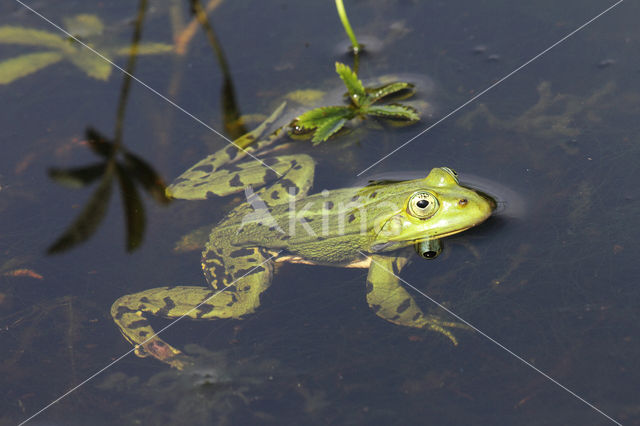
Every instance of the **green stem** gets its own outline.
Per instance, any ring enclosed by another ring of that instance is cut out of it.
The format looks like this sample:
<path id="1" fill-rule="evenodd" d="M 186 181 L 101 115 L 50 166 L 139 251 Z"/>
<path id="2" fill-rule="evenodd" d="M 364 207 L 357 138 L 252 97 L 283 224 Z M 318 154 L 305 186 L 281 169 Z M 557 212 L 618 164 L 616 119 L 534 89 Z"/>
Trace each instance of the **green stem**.
<path id="1" fill-rule="evenodd" d="M 358 54 L 361 47 L 357 41 L 357 40 L 349 22 L 343 2 L 343 0 L 335 0 L 337 10 L 345 30 L 351 42 L 354 54 Z"/>

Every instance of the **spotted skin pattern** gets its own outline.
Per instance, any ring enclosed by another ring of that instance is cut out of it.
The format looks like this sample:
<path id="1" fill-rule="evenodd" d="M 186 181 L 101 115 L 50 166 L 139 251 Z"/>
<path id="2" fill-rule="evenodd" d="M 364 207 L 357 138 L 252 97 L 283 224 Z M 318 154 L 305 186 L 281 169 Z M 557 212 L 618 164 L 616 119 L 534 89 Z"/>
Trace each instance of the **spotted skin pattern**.
<path id="1" fill-rule="evenodd" d="M 269 125 L 264 125 L 239 140 L 237 145 L 246 147 L 246 152 L 230 146 L 199 162 L 178 178 L 166 191 L 171 197 L 193 200 L 224 196 L 240 192 L 250 185 L 256 194 L 229 212 L 223 220 L 212 228 L 202 253 L 201 266 L 208 286 L 165 286 L 126 295 L 116 300 L 111 309 L 112 317 L 126 339 L 133 344 L 138 357 L 151 356 L 178 369 L 193 364 L 193 360 L 157 336 L 148 319 L 153 316 L 175 319 L 185 316 L 194 319 L 242 318 L 258 309 L 261 294 L 271 285 L 275 262 L 281 261 L 349 267 L 369 268 L 366 286 L 366 301 L 377 316 L 395 324 L 436 331 L 457 345 L 457 341 L 449 329 L 466 326 L 424 313 L 399 282 L 397 275 L 406 264 L 416 242 L 434 240 L 463 231 L 487 219 L 495 206 L 481 194 L 459 185 L 455 173 L 447 168 L 434 168 L 426 178 L 409 181 L 376 181 L 365 187 L 344 188 L 308 195 L 313 183 L 315 162 L 308 154 L 285 155 L 262 159 L 270 168 L 257 161 L 241 161 L 249 151 L 257 152 L 279 138 L 278 130 L 259 140 Z M 413 214 L 421 205 L 410 204 L 415 196 L 427 192 L 437 201 L 427 217 Z M 256 209 L 255 200 L 260 200 L 260 212 Z M 246 221 L 253 213 L 258 220 Z"/>
<path id="2" fill-rule="evenodd" d="M 161 287 L 121 297 L 112 306 L 111 314 L 126 339 L 136 347 L 135 352 L 139 357 L 152 356 L 178 369 L 182 369 L 193 362 L 179 350 L 157 337 L 147 319 L 149 315 L 167 318 L 178 318 L 184 316 L 195 319 L 233 318 L 238 319 L 253 312 L 260 304 L 259 295 L 269 287 L 273 273 L 273 256 L 266 249 L 259 247 L 240 247 L 232 245 L 238 231 L 237 220 L 247 212 L 248 206 L 244 204 L 237 207 L 213 230 L 202 254 L 201 264 L 205 278 L 211 288 L 192 286 Z M 313 182 L 314 161 L 307 155 L 280 156 L 270 164 L 282 172 L 283 176 L 271 185 L 260 189 L 256 193 L 269 206 L 289 202 L 290 191 L 296 194 L 294 198 L 305 196 Z M 267 182 L 268 169 L 255 162 L 240 165 L 247 174 L 241 174 L 242 184 L 261 186 Z M 229 195 L 231 187 L 237 192 L 245 188 L 229 184 L 214 188 L 217 195 Z M 210 179 L 219 179 L 215 176 Z"/>
<path id="3" fill-rule="evenodd" d="M 469 329 L 466 325 L 457 322 L 445 321 L 437 316 L 425 315 L 413 298 L 400 284 L 398 277 L 401 270 L 408 262 L 408 256 L 393 257 L 389 256 L 372 255 L 366 285 L 366 293 L 367 303 L 376 315 L 394 324 L 418 328 L 425 328 L 442 334 L 448 338 L 454 345 L 458 345 L 457 338 L 446 328 L 458 328 Z"/>

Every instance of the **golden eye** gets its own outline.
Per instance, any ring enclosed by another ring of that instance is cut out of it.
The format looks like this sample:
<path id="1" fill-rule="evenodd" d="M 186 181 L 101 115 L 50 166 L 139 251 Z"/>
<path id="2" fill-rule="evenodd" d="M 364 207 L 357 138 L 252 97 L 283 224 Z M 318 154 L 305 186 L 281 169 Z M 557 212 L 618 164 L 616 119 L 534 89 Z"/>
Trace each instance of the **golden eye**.
<path id="1" fill-rule="evenodd" d="M 439 207 L 439 203 L 434 195 L 425 191 L 417 191 L 409 199 L 407 210 L 410 215 L 423 220 L 433 216 Z"/>

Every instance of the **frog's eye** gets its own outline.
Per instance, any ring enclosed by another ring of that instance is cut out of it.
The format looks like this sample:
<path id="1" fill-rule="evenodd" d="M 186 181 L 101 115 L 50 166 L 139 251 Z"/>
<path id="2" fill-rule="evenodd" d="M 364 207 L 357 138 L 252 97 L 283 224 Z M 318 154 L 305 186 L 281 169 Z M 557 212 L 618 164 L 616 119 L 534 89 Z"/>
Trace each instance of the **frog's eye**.
<path id="1" fill-rule="evenodd" d="M 434 195 L 425 191 L 417 191 L 410 197 L 407 208 L 408 213 L 413 216 L 420 219 L 426 219 L 434 215 L 439 207 L 438 201 Z"/>

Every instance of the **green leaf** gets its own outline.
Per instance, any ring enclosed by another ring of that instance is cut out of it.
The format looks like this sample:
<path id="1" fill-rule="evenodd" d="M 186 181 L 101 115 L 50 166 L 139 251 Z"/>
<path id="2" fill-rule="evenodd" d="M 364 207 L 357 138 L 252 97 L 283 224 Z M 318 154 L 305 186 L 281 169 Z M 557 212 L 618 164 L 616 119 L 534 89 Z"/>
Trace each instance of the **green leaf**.
<path id="1" fill-rule="evenodd" d="M 152 42 L 150 43 L 141 43 L 136 46 L 132 45 L 118 48 L 113 51 L 114 56 L 128 56 L 134 53 L 138 55 L 147 55 L 162 54 L 171 52 L 174 50 L 174 46 L 169 44 Z"/>
<path id="2" fill-rule="evenodd" d="M 83 38 L 102 35 L 104 29 L 104 25 L 98 16 L 91 14 L 81 14 L 71 17 L 67 17 L 63 19 L 64 25 L 67 31 L 76 37 Z"/>
<path id="3" fill-rule="evenodd" d="M 353 108 L 344 106 L 330 106 L 328 107 L 324 107 L 313 109 L 304 113 L 294 120 L 295 125 L 307 129 L 311 129 L 316 128 L 324 124 L 328 120 L 332 120 L 336 118 L 352 119 L 355 115 Z"/>
<path id="4" fill-rule="evenodd" d="M 11 44 L 46 47 L 69 51 L 73 50 L 73 48 L 68 40 L 56 34 L 46 31 L 13 26 L 2 26 L 0 29 L 0 44 Z"/>
<path id="5" fill-rule="evenodd" d="M 366 88 L 367 98 L 370 104 L 377 102 L 383 99 L 383 98 L 392 97 L 397 100 L 406 98 L 411 96 L 415 93 L 414 84 L 403 82 L 395 82 L 375 88 Z"/>
<path id="6" fill-rule="evenodd" d="M 111 71 L 112 65 L 94 53 L 86 49 L 82 49 L 68 56 L 68 59 L 75 65 L 82 70 L 89 76 L 96 79 L 105 81 L 109 78 Z"/>
<path id="7" fill-rule="evenodd" d="M 344 83 L 349 93 L 349 96 L 354 105 L 359 106 L 366 102 L 366 92 L 361 82 L 358 78 L 355 72 L 352 71 L 350 67 L 337 61 L 336 64 L 336 71 Z"/>
<path id="8" fill-rule="evenodd" d="M 107 173 L 103 177 L 98 187 L 77 218 L 61 237 L 58 238 L 48 249 L 49 254 L 59 253 L 65 251 L 86 240 L 93 234 L 104 217 L 107 209 L 112 190 L 111 182 L 112 184 L 113 173 Z"/>
<path id="9" fill-rule="evenodd" d="M 8 84 L 18 79 L 33 73 L 61 60 L 64 56 L 60 53 L 56 52 L 41 52 L 37 53 L 32 53 L 23 55 L 0 62 L 0 84 Z"/>
<path id="10" fill-rule="evenodd" d="M 166 196 L 166 184 L 157 172 L 145 161 L 132 153 L 124 152 L 125 166 L 124 166 L 131 176 L 140 183 L 147 192 L 160 204 L 167 204 L 172 200 Z"/>
<path id="11" fill-rule="evenodd" d="M 121 165 L 117 165 L 117 173 L 120 184 L 125 214 L 127 229 L 127 251 L 132 251 L 139 247 L 142 242 L 145 228 L 145 219 L 144 206 L 141 200 L 132 178 L 129 174 L 129 170 Z"/>
<path id="12" fill-rule="evenodd" d="M 343 127 L 347 120 L 346 118 L 342 117 L 332 117 L 327 119 L 320 125 L 317 128 L 311 141 L 316 145 L 320 143 L 325 141 Z"/>
<path id="13" fill-rule="evenodd" d="M 418 121 L 420 117 L 416 110 L 412 107 L 398 104 L 388 104 L 390 105 L 370 106 L 363 109 L 363 112 L 370 115 L 387 119 L 410 122 Z"/>
<path id="14" fill-rule="evenodd" d="M 65 169 L 49 169 L 49 176 L 55 181 L 60 184 L 70 187 L 78 188 L 83 187 L 93 182 L 102 176 L 103 176 L 106 171 L 106 163 L 100 163 L 89 166 Z"/>

